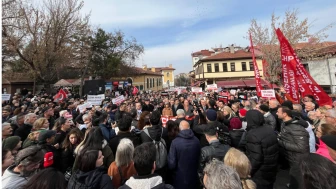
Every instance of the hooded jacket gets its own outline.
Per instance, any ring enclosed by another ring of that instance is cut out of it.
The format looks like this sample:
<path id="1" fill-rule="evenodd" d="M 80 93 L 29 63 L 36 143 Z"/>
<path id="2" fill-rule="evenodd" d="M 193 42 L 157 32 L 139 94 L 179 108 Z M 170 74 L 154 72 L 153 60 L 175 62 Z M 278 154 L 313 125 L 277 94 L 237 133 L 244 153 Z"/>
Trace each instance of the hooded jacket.
<path id="1" fill-rule="evenodd" d="M 174 183 L 174 187 L 178 189 L 191 188 L 197 188 L 198 180 L 197 168 L 198 168 L 200 153 L 200 143 L 198 139 L 194 135 L 193 131 L 191 129 L 187 129 L 179 132 L 176 138 L 172 142 L 168 156 L 168 166 L 175 174 Z"/>
<path id="2" fill-rule="evenodd" d="M 112 182 L 110 177 L 106 174 L 107 170 L 103 167 L 99 167 L 91 171 L 87 172 L 85 172 L 79 171 L 73 174 L 70 179 L 67 188 L 70 189 L 80 189 L 84 188 L 97 189 L 109 189 L 113 188 Z"/>
<path id="3" fill-rule="evenodd" d="M 295 164 L 300 162 L 304 155 L 306 155 L 310 152 L 309 145 L 309 135 L 305 128 L 308 124 L 304 120 L 300 121 L 299 118 L 294 118 L 288 121 L 282 123 L 280 136 L 278 141 L 280 146 L 284 149 L 285 156 L 286 158 L 289 162 L 291 166 Z"/>
<path id="4" fill-rule="evenodd" d="M 276 178 L 277 170 L 278 153 L 279 149 L 276 135 L 271 127 L 263 126 L 264 122 L 264 117 L 259 111 L 255 110 L 249 110 L 246 115 L 247 126 L 246 143 L 246 154 L 250 161 L 252 167 L 251 172 L 252 180 L 258 185 L 270 185 L 274 183 Z"/>

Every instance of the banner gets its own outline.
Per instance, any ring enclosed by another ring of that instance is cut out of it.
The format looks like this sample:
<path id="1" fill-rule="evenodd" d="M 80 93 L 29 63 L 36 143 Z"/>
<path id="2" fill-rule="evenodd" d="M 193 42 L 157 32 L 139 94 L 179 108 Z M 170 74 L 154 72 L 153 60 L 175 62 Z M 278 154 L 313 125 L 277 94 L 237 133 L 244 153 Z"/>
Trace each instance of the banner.
<path id="1" fill-rule="evenodd" d="M 89 103 L 86 103 L 78 106 L 77 107 L 77 108 L 81 114 L 82 113 L 87 109 L 85 108 L 89 108 L 93 106 Z"/>
<path id="2" fill-rule="evenodd" d="M 290 68 L 294 70 L 294 79 L 289 81 L 292 83 L 296 83 L 298 87 L 300 90 L 301 96 L 303 97 L 307 95 L 313 95 L 320 106 L 327 105 L 331 105 L 332 103 L 332 99 L 325 92 L 316 82 L 305 69 L 302 64 L 299 60 L 293 49 L 279 28 L 276 31 L 280 44 L 281 49 L 282 63 L 289 64 L 288 67 L 292 67 Z M 294 101 L 297 100 L 299 103 L 299 98 L 297 97 L 296 99 L 292 97 Z M 285 87 L 286 93 L 287 91 Z"/>
<path id="3" fill-rule="evenodd" d="M 218 97 L 218 101 L 223 101 L 226 105 L 228 102 L 228 97 L 227 96 L 223 96 L 219 95 Z"/>
<path id="4" fill-rule="evenodd" d="M 275 98 L 275 91 L 272 89 L 268 90 L 261 90 L 261 97 L 268 98 Z"/>
<path id="5" fill-rule="evenodd" d="M 238 95 L 238 99 L 241 100 L 247 100 L 247 94 L 245 93 L 240 93 L 239 91 Z"/>
<path id="6" fill-rule="evenodd" d="M 257 63 L 255 57 L 254 48 L 252 40 L 252 37 L 250 33 L 250 43 L 252 55 L 252 57 L 254 68 L 254 74 L 256 83 L 256 87 L 257 95 L 260 96 L 261 94 L 261 90 L 263 90 L 260 79 L 260 74 Z"/>
<path id="7" fill-rule="evenodd" d="M 103 94 L 99 94 L 101 95 L 88 95 L 87 98 L 87 103 L 90 103 L 92 105 L 101 105 L 102 101 L 105 99 L 105 95 Z"/>
<path id="8" fill-rule="evenodd" d="M 6 101 L 10 100 L 11 94 L 2 94 L 2 101 Z"/>
<path id="9" fill-rule="evenodd" d="M 174 116 L 162 116 L 161 118 L 162 126 L 165 127 L 166 127 L 166 123 L 170 120 L 171 120 L 175 121 L 176 119 L 176 117 Z"/>
<path id="10" fill-rule="evenodd" d="M 112 99 L 113 104 L 115 104 L 120 105 L 125 99 L 123 95 L 120 95 L 122 96 L 118 96 L 117 98 Z"/>
<path id="11" fill-rule="evenodd" d="M 200 87 L 192 87 L 191 90 L 192 92 L 197 93 L 201 93 L 202 92 L 202 88 Z"/>

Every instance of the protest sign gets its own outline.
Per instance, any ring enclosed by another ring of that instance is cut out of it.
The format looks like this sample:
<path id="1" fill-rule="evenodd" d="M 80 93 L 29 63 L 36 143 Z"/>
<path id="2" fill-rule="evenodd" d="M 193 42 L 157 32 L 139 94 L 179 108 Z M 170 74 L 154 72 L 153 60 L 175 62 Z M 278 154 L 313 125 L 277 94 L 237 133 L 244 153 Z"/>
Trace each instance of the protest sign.
<path id="1" fill-rule="evenodd" d="M 245 93 L 238 93 L 238 99 L 241 100 L 247 100 L 247 94 Z"/>
<path id="2" fill-rule="evenodd" d="M 272 89 L 268 89 L 270 90 L 261 90 L 261 97 L 268 98 L 275 98 L 275 91 Z"/>
<path id="3" fill-rule="evenodd" d="M 10 100 L 11 94 L 2 94 L 2 101 L 6 101 Z"/>
<path id="4" fill-rule="evenodd" d="M 171 120 L 175 121 L 176 119 L 176 117 L 172 116 L 162 116 L 161 118 L 162 126 L 165 127 L 166 127 L 166 123 L 170 120 Z"/>
<path id="5" fill-rule="evenodd" d="M 230 94 L 235 95 L 236 95 L 236 93 L 237 91 L 233 89 L 231 91 L 230 89 Z"/>
<path id="6" fill-rule="evenodd" d="M 105 99 L 105 95 L 103 94 L 99 94 L 101 95 L 88 95 L 87 100 L 87 102 L 91 104 L 92 105 L 101 105 L 102 101 Z"/>
<path id="7" fill-rule="evenodd" d="M 120 96 L 119 91 L 116 91 L 115 94 L 115 96 Z"/>
<path id="8" fill-rule="evenodd" d="M 228 97 L 226 96 L 219 95 L 218 97 L 218 101 L 223 101 L 226 105 L 228 102 Z"/>
<path id="9" fill-rule="evenodd" d="M 191 88 L 192 92 L 197 93 L 201 93 L 202 92 L 202 88 L 200 87 L 193 87 Z"/>
<path id="10" fill-rule="evenodd" d="M 78 106 L 77 105 L 77 109 L 81 112 L 79 113 L 83 113 L 86 109 L 87 108 L 89 108 L 93 106 L 89 103 L 86 103 Z"/>
<path id="11" fill-rule="evenodd" d="M 120 105 L 125 99 L 123 95 L 120 95 L 122 96 L 118 96 L 117 98 L 112 99 L 113 104 L 115 104 Z"/>

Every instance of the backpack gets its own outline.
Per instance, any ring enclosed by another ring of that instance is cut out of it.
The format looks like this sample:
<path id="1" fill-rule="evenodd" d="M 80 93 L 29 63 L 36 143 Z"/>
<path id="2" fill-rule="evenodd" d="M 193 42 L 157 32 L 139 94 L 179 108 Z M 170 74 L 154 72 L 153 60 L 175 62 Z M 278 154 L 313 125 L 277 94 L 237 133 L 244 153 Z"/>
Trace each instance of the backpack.
<path id="1" fill-rule="evenodd" d="M 147 128 L 144 130 L 145 134 L 152 140 L 155 145 L 156 149 L 156 170 L 163 168 L 167 163 L 167 152 L 165 140 L 162 137 L 163 132 L 163 128 L 162 127 L 162 132 L 161 134 L 160 141 L 156 141 L 150 137 L 150 135 Z"/>

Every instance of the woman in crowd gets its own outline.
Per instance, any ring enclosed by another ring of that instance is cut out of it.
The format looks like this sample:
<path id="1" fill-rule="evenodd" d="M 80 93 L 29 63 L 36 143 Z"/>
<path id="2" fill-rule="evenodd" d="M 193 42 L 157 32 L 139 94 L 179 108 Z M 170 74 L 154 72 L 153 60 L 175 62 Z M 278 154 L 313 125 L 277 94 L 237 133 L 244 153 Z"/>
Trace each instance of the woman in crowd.
<path id="1" fill-rule="evenodd" d="M 332 161 L 334 161 L 333 160 L 329 154 L 328 149 L 326 145 L 321 139 L 322 136 L 327 135 L 336 135 L 336 127 L 334 125 L 328 124 L 321 124 L 316 130 L 316 135 L 319 140 L 319 143 L 318 148 L 316 152 L 316 154 L 318 154 L 325 157 L 326 158 Z"/>
<path id="2" fill-rule="evenodd" d="M 2 176 L 3 174 L 8 167 L 14 164 L 14 157 L 11 152 L 11 150 L 3 148 L 2 149 Z"/>
<path id="3" fill-rule="evenodd" d="M 249 160 L 245 154 L 238 150 L 234 148 L 230 148 L 230 149 L 226 154 L 224 158 L 224 164 L 230 166 L 236 170 L 239 175 L 240 178 L 243 186 L 243 189 L 256 189 L 256 184 L 251 180 L 250 175 L 251 169 L 251 165 Z"/>
<path id="4" fill-rule="evenodd" d="M 82 135 L 81 131 L 77 128 L 73 129 L 67 134 L 67 136 L 62 145 L 62 171 L 64 174 L 67 170 L 71 170 L 73 166 L 75 160 L 74 151 L 77 146 L 81 143 L 82 139 Z"/>
<path id="5" fill-rule="evenodd" d="M 40 118 L 38 119 L 34 122 L 32 130 L 35 131 L 44 130 L 48 130 L 49 128 L 49 121 L 45 118 Z"/>
<path id="6" fill-rule="evenodd" d="M 102 151 L 94 148 L 84 148 L 82 152 L 77 157 L 78 161 L 77 162 L 78 170 L 72 174 L 67 187 L 69 189 L 75 189 L 83 187 L 84 188 L 107 189 L 113 188 L 112 182 L 110 177 L 106 173 L 106 169 L 103 165 L 103 161 L 104 157 Z"/>
<path id="7" fill-rule="evenodd" d="M 227 127 L 228 125 L 229 130 L 231 128 L 230 125 L 230 121 L 234 116 L 235 118 L 235 114 L 232 109 L 228 106 L 224 106 L 223 110 L 224 118 L 225 116 L 224 123 Z"/>
<path id="8" fill-rule="evenodd" d="M 229 132 L 231 140 L 231 147 L 233 147 L 238 148 L 242 137 L 245 131 L 246 130 L 242 129 L 242 123 L 240 119 L 231 119 L 230 123 L 231 129 Z"/>
<path id="9" fill-rule="evenodd" d="M 173 112 L 169 103 L 167 103 L 169 102 L 165 103 L 164 108 L 162 111 L 162 116 L 173 116 Z"/>
<path id="10" fill-rule="evenodd" d="M 190 105 L 188 100 L 186 98 L 183 102 L 183 108 L 185 112 L 185 115 L 188 116 L 192 115 L 193 113 L 193 109 L 191 105 Z"/>
<path id="11" fill-rule="evenodd" d="M 149 111 L 145 111 L 141 113 L 140 118 L 138 124 L 139 131 L 140 130 L 142 130 L 146 127 L 150 126 L 149 119 L 150 113 Z"/>
<path id="12" fill-rule="evenodd" d="M 37 145 L 38 143 L 38 138 L 41 130 L 37 131 L 33 131 L 28 135 L 26 140 L 23 143 L 22 148 L 26 148 L 32 145 Z"/>
<path id="13" fill-rule="evenodd" d="M 298 178 L 298 181 L 302 188 L 311 189 L 335 189 L 336 187 L 336 165 L 331 161 L 330 161 L 326 158 L 316 154 L 312 153 L 311 153 L 303 159 L 300 163 L 300 171 L 301 173 Z"/>
<path id="14" fill-rule="evenodd" d="M 7 138 L 2 141 L 2 146 L 5 150 L 6 149 L 10 150 L 13 156 L 17 156 L 15 155 L 17 154 L 19 149 L 21 148 L 22 144 L 21 138 L 17 136 L 11 136 Z"/>
<path id="15" fill-rule="evenodd" d="M 125 138 L 121 140 L 117 148 L 116 156 L 115 160 L 109 167 L 108 171 L 108 175 L 112 177 L 112 182 L 114 187 L 117 188 L 123 185 L 125 182 L 127 180 L 132 176 L 136 174 L 136 171 L 134 167 L 133 157 L 134 147 L 132 141 L 128 139 Z"/>
<path id="16" fill-rule="evenodd" d="M 71 122 L 73 122 L 69 119 L 63 118 L 65 117 L 60 117 L 58 121 L 55 125 L 53 129 L 54 131 L 55 129 L 57 133 L 55 139 L 55 144 L 59 144 L 61 146 L 64 140 L 65 140 L 68 133 L 71 127 Z"/>
<path id="17" fill-rule="evenodd" d="M 38 189 L 42 188 L 49 189 L 66 189 L 67 187 L 66 181 L 63 174 L 56 169 L 54 168 L 48 168 L 40 171 L 29 179 L 28 183 L 26 183 L 24 187 L 21 188 L 26 189 Z"/>
<path id="18" fill-rule="evenodd" d="M 104 166 L 107 167 L 114 161 L 114 156 L 110 147 L 107 142 L 104 138 L 101 130 L 100 127 L 94 127 L 86 131 L 86 134 L 84 140 L 76 147 L 75 152 L 76 156 L 80 155 L 84 149 L 90 148 L 100 150 L 102 151 L 104 158 Z M 76 157 L 73 170 L 75 171 L 78 168 L 77 163 L 77 159 Z"/>

